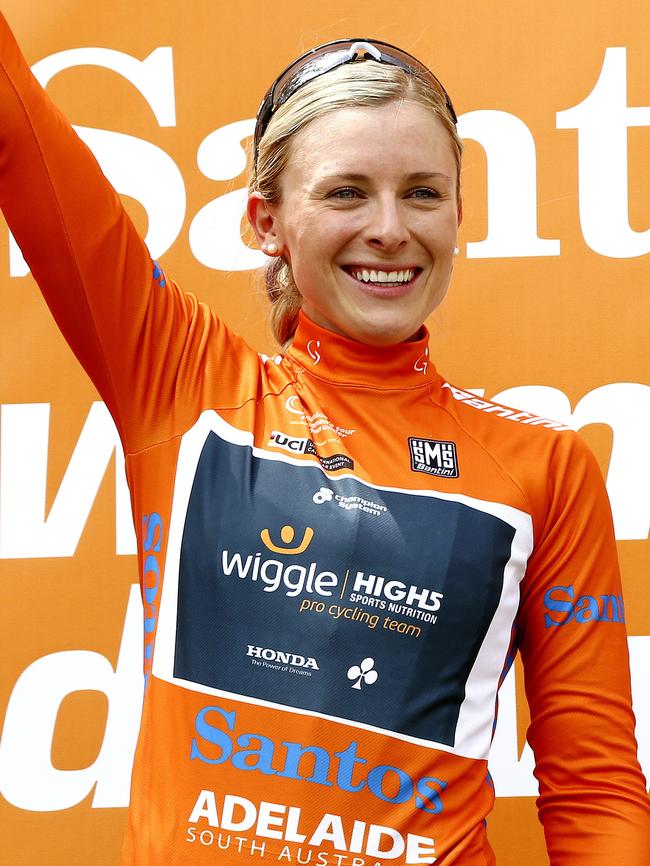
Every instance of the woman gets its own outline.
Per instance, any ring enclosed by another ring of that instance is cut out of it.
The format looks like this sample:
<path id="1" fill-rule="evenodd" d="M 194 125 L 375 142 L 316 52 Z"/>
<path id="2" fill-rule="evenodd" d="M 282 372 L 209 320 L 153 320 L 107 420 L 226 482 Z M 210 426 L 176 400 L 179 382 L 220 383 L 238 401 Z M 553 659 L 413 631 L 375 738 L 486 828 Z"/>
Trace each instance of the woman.
<path id="1" fill-rule="evenodd" d="M 442 300 L 450 280 L 460 211 L 460 149 L 451 100 L 422 64 L 390 45 L 362 40 L 323 46 L 285 71 L 270 90 L 258 115 L 249 217 L 261 246 L 272 259 L 268 280 L 278 340 L 289 347 L 283 360 L 262 360 L 208 310 L 183 292 L 152 261 L 95 162 L 34 82 L 7 30 L 2 28 L 2 202 L 7 218 L 64 334 L 103 396 L 122 435 L 139 541 L 145 613 L 145 700 L 123 859 L 125 864 L 293 862 L 327 864 L 494 863 L 483 825 L 494 799 L 486 761 L 493 728 L 497 689 L 518 647 L 524 659 L 540 790 L 540 811 L 553 864 L 647 864 L 648 804 L 635 753 L 620 583 L 607 500 L 595 462 L 575 435 L 558 424 L 484 401 L 445 383 L 431 363 L 424 320 Z"/>

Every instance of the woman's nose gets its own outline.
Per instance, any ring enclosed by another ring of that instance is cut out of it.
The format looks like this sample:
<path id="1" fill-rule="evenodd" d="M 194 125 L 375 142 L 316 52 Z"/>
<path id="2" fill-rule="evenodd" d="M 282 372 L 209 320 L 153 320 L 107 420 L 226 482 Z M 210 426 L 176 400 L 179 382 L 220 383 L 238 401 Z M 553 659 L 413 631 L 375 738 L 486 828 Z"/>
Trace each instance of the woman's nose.
<path id="1" fill-rule="evenodd" d="M 401 206 L 401 202 L 391 197 L 377 201 L 372 209 L 365 233 L 367 242 L 375 248 L 390 251 L 397 249 L 407 242 L 410 235 Z"/>

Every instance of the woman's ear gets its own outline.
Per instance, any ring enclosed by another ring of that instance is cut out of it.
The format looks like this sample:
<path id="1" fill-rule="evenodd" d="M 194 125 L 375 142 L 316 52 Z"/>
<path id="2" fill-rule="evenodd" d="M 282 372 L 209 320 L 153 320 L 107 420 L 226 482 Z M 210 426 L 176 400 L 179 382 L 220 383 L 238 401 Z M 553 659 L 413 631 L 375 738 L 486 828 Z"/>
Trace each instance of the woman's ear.
<path id="1" fill-rule="evenodd" d="M 280 252 L 281 244 L 277 232 L 277 220 L 274 206 L 264 198 L 260 192 L 256 191 L 249 194 L 247 206 L 247 216 L 261 250 L 275 256 Z"/>
<path id="2" fill-rule="evenodd" d="M 459 193 L 458 199 L 457 210 L 457 224 L 460 228 L 462 222 L 463 214 L 463 202 L 462 197 Z"/>

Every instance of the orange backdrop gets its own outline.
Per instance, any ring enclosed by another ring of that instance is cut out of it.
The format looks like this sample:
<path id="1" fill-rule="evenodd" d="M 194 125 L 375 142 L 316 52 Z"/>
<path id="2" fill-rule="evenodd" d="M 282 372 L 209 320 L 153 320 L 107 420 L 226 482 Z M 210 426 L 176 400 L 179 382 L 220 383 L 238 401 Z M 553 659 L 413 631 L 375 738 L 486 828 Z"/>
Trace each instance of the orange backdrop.
<path id="1" fill-rule="evenodd" d="M 597 454 L 609 486 L 623 571 L 641 761 L 650 771 L 650 594 L 646 591 L 650 560 L 650 385 L 648 254 L 650 250 L 650 63 L 647 0 L 623 0 L 614 13 L 612 4 L 470 0 L 449 6 L 418 0 L 398 8 L 391 0 L 242 2 L 98 0 L 4 0 L 3 8 L 38 76 L 91 145 L 165 269 L 212 306 L 259 350 L 272 350 L 256 268 L 261 263 L 240 223 L 245 175 L 240 141 L 249 136 L 258 102 L 273 76 L 300 51 L 327 39 L 362 34 L 397 43 L 427 61 L 452 93 L 466 147 L 463 185 L 465 214 L 452 292 L 430 323 L 436 364 L 452 382 L 579 428 Z M 1 703 L 5 716 L 0 751 L 1 862 L 8 864 L 117 864 L 141 689 L 135 548 L 116 437 L 92 387 L 63 342 L 4 228 L 0 231 L 0 540 Z M 548 863 L 536 814 L 519 670 L 506 681 L 492 766 L 498 797 L 489 832 L 501 866 Z"/>

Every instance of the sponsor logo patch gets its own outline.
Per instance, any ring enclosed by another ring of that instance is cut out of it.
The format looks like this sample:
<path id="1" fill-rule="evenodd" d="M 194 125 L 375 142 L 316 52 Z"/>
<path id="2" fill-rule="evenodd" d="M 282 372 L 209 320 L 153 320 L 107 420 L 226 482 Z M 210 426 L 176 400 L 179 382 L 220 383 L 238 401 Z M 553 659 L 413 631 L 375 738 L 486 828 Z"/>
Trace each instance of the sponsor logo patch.
<path id="1" fill-rule="evenodd" d="M 482 757 L 484 746 L 466 745 L 474 728 L 466 728 L 464 700 L 474 698 L 472 672 L 491 641 L 491 626 L 504 594 L 506 566 L 513 561 L 516 578 L 523 569 L 525 547 L 515 547 L 516 528 L 497 515 L 481 509 L 482 502 L 423 491 L 384 488 L 364 483 L 345 470 L 327 479 L 317 459 L 297 453 L 289 460 L 267 444 L 272 430 L 290 432 L 284 423 L 274 423 L 258 443 L 267 451 L 251 450 L 248 440 L 235 444 L 201 428 L 194 439 L 187 437 L 178 472 L 185 479 L 174 501 L 174 557 L 178 556 L 178 593 L 162 622 L 166 650 L 156 655 L 166 678 L 195 686 L 195 691 L 210 694 L 207 724 L 215 724 L 214 696 L 239 694 L 244 704 L 267 703 L 281 711 L 328 719 L 337 724 L 364 727 L 402 739 Z M 215 759 L 216 732 L 213 726 L 206 740 L 208 762 Z M 493 710 L 486 701 L 481 707 L 487 730 L 493 719 Z M 395 772 L 387 770 L 386 789 L 395 797 Z M 305 425 L 295 438 L 316 439 Z M 258 765 L 269 766 L 265 740 Z M 504 611 L 515 616 L 516 599 Z M 406 780 L 400 775 L 400 807 Z M 317 772 L 326 761 L 318 751 Z M 477 582 L 475 563 L 480 564 L 481 580 Z M 345 452 L 340 446 L 321 453 Z M 306 664 L 312 657 L 321 671 Z M 431 665 L 421 665 L 422 658 L 434 659 Z M 461 541 L 471 538 L 471 551 Z"/>
<path id="2" fill-rule="evenodd" d="M 378 680 L 378 673 L 374 668 L 375 662 L 373 658 L 369 657 L 361 661 L 360 665 L 354 665 L 349 668 L 347 672 L 347 678 L 354 681 L 352 688 L 359 690 L 362 688 L 362 684 L 372 685 Z"/>
<path id="3" fill-rule="evenodd" d="M 345 428 L 333 423 L 322 411 L 309 414 L 304 411 L 298 396 L 294 394 L 288 397 L 285 402 L 285 407 L 287 411 L 298 418 L 289 421 L 289 424 L 295 425 L 306 426 L 314 437 L 331 434 L 326 441 L 317 443 L 320 445 L 326 442 L 337 442 L 355 433 L 356 428 Z"/>
<path id="4" fill-rule="evenodd" d="M 506 407 L 477 397 L 474 393 L 461 390 L 445 382 L 443 388 L 448 389 L 456 400 L 487 413 L 494 413 L 501 417 L 523 424 L 534 426 L 542 426 L 549 429 L 555 429 L 559 431 L 567 431 L 573 429 L 554 420 L 537 416 L 530 413 Z"/>
<path id="5" fill-rule="evenodd" d="M 580 595 L 576 600 L 576 595 L 573 585 L 559 585 L 551 588 L 544 595 L 544 606 L 548 612 L 544 614 L 545 627 L 563 627 L 572 622 L 580 625 L 592 622 L 602 622 L 625 623 L 625 613 L 622 595 L 607 594 L 593 595 L 588 594 Z"/>
<path id="6" fill-rule="evenodd" d="M 281 650 L 252 645 L 247 645 L 247 650 L 246 655 L 250 657 L 255 665 L 276 670 L 286 671 L 290 668 L 299 668 L 303 669 L 320 670 L 315 658 Z"/>
<path id="7" fill-rule="evenodd" d="M 312 500 L 315 504 L 320 505 L 331 502 L 347 511 L 358 510 L 376 516 L 380 516 L 387 513 L 387 506 L 359 496 L 344 496 L 336 493 L 328 488 L 322 487 L 313 495 Z"/>
<path id="8" fill-rule="evenodd" d="M 294 454 L 307 454 L 315 456 L 323 468 L 329 471 L 334 471 L 342 469 L 354 469 L 354 461 L 346 455 L 342 454 L 336 454 L 328 456 L 321 456 L 318 452 L 315 444 L 312 439 L 305 437 L 294 437 L 279 431 L 273 431 L 267 445 L 279 448 Z"/>
<path id="9" fill-rule="evenodd" d="M 459 474 L 456 446 L 454 442 L 448 441 L 409 437 L 409 446 L 412 471 L 421 472 L 440 477 L 457 478 Z"/>

